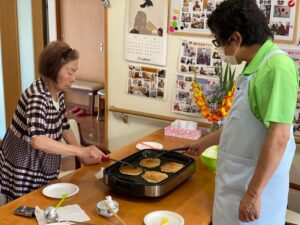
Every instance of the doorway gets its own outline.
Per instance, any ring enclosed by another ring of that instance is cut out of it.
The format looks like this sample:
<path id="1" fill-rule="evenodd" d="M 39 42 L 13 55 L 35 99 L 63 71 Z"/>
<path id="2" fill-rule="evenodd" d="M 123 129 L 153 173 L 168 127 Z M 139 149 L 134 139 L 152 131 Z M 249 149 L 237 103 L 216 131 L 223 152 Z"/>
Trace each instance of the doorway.
<path id="1" fill-rule="evenodd" d="M 104 83 L 104 87 L 107 87 L 107 52 L 105 46 L 107 46 L 107 19 L 106 10 L 103 6 L 101 1 L 97 0 L 56 0 L 57 39 L 65 41 L 67 43 L 73 48 L 78 49 L 80 56 L 79 63 L 79 67 L 76 78 L 78 80 L 90 81 L 97 83 Z M 93 142 L 92 143 L 104 146 L 107 146 L 107 117 L 102 121 L 96 120 L 96 116 L 87 116 L 83 117 L 75 117 L 79 123 L 83 123 L 83 127 L 89 127 L 91 128 L 83 130 L 86 139 Z M 71 91 L 66 93 L 65 99 L 68 107 L 76 105 L 82 106 L 87 106 L 89 96 L 82 94 L 82 92 Z M 107 88 L 105 88 L 105 110 L 104 114 L 107 115 Z"/>

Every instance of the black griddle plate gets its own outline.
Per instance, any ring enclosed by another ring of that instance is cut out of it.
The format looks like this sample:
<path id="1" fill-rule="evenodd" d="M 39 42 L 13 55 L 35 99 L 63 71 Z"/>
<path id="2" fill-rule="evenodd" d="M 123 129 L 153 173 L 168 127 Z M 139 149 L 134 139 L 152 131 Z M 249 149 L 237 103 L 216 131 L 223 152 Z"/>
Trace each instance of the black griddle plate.
<path id="1" fill-rule="evenodd" d="M 144 171 L 154 171 L 163 172 L 160 170 L 160 166 L 168 162 L 175 162 L 183 164 L 184 166 L 182 169 L 175 173 L 168 173 L 168 178 L 158 183 L 150 183 L 143 179 L 141 175 L 135 176 L 121 174 L 119 171 L 119 168 L 125 165 L 118 162 L 108 167 L 104 171 L 104 183 L 108 185 L 112 190 L 125 194 L 133 196 L 143 196 L 156 197 L 160 196 L 159 192 L 165 192 L 160 194 L 165 194 L 167 191 L 160 191 L 160 186 L 162 190 L 168 189 L 168 191 L 174 188 L 175 187 L 168 187 L 167 189 L 168 183 L 175 179 L 181 174 L 186 174 L 185 180 L 192 175 L 195 171 L 195 160 L 192 158 L 180 153 L 176 152 L 171 152 L 159 150 L 146 149 L 137 152 L 121 160 L 137 165 L 138 165 L 141 160 L 145 158 L 158 158 L 162 161 L 159 167 L 153 168 L 148 168 L 144 167 Z M 149 194 L 149 189 L 151 190 L 150 193 L 154 192 L 157 194 Z M 183 178 L 181 175 L 181 181 Z M 179 182 L 175 182 L 176 184 Z"/>

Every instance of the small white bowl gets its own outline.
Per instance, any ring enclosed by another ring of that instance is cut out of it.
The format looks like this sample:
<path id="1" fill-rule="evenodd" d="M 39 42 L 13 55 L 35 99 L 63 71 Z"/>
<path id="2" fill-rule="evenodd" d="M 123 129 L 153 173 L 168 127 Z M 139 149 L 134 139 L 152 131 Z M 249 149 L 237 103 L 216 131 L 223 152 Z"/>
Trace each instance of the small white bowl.
<path id="1" fill-rule="evenodd" d="M 105 200 L 101 200 L 103 201 L 98 202 L 96 208 L 97 212 L 101 215 L 106 217 L 110 217 L 114 215 L 113 214 L 109 209 L 107 209 L 103 202 Z M 119 203 L 117 201 L 113 200 L 112 199 L 114 207 L 112 209 L 116 214 L 119 210 Z"/>

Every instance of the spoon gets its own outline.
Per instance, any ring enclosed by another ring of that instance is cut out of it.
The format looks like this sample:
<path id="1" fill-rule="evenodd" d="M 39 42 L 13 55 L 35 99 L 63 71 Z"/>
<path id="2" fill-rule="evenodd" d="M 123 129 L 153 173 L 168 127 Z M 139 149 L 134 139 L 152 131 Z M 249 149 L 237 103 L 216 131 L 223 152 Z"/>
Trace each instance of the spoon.
<path id="1" fill-rule="evenodd" d="M 163 217 L 160 223 L 160 225 L 164 225 L 168 223 L 169 219 L 167 217 Z"/>
<path id="2" fill-rule="evenodd" d="M 62 220 L 60 221 L 54 221 L 57 222 L 61 223 L 64 222 L 69 223 L 73 223 L 83 225 L 96 225 L 96 224 L 85 222 L 81 222 L 69 220 Z"/>
<path id="3" fill-rule="evenodd" d="M 47 207 L 44 212 L 44 215 L 47 221 L 48 222 L 52 223 L 53 222 L 57 222 L 58 218 L 58 214 L 56 209 L 60 207 L 63 202 L 68 196 L 68 194 L 63 194 L 61 200 L 59 201 L 55 207 L 51 206 Z"/>

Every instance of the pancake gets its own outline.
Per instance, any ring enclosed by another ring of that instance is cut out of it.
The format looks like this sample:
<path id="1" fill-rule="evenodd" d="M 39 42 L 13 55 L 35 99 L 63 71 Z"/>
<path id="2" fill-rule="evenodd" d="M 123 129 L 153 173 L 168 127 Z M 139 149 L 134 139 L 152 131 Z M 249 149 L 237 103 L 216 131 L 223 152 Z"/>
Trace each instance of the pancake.
<path id="1" fill-rule="evenodd" d="M 147 182 L 152 183 L 158 183 L 168 178 L 168 175 L 165 173 L 154 171 L 146 171 L 142 176 Z"/>
<path id="2" fill-rule="evenodd" d="M 157 158 L 145 158 L 141 160 L 140 163 L 141 166 L 149 168 L 154 168 L 159 166 L 161 162 L 161 160 Z"/>
<path id="3" fill-rule="evenodd" d="M 177 172 L 184 167 L 184 164 L 182 164 L 174 162 L 170 162 L 163 164 L 160 169 L 161 169 L 162 172 L 172 173 L 176 173 Z"/>
<path id="4" fill-rule="evenodd" d="M 127 166 L 123 166 L 119 168 L 119 172 L 122 174 L 134 176 L 137 176 L 143 173 L 143 169 L 139 167 L 135 167 L 131 165 L 125 165 Z"/>

